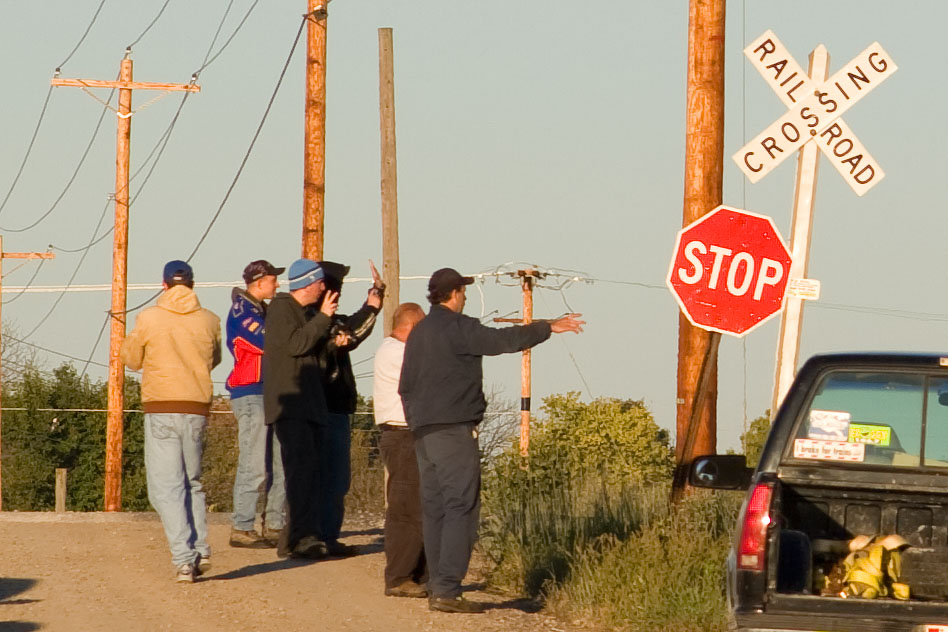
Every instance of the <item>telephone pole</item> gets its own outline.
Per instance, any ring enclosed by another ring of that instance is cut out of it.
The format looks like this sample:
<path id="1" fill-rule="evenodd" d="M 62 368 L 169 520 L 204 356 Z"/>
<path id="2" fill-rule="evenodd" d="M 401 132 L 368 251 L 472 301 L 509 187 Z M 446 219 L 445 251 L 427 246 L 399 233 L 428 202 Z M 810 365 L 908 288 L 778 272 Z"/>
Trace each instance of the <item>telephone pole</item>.
<path id="1" fill-rule="evenodd" d="M 2 239 L 0 235 L 0 293 L 2 293 L 2 260 L 7 258 L 18 259 L 51 259 L 56 258 L 54 254 L 50 252 L 41 253 L 37 252 L 3 252 Z M 2 458 L 0 458 L 0 510 L 2 510 Z M 0 438 L 0 457 L 2 457 L 2 438 Z M 2 433 L 2 421 L 0 421 L 0 433 Z M 0 327 L 0 338 L 2 338 L 2 327 Z M 2 354 L 0 354 L 0 364 L 2 364 Z M 0 370 L 0 376 L 2 376 L 2 370 Z M 0 344 L 0 349 L 2 349 L 2 344 Z M 3 302 L 0 302 L 1 307 Z M 1 383 L 3 378 L 0 378 Z"/>
<path id="2" fill-rule="evenodd" d="M 521 400 L 520 445 L 520 455 L 527 458 L 529 452 L 530 425 L 531 413 L 532 367 L 531 349 L 525 349 L 522 353 Z M 531 268 L 516 271 L 515 275 L 520 278 L 523 295 L 522 319 L 495 318 L 493 322 L 513 323 L 526 325 L 533 322 L 533 290 L 535 283 L 545 275 Z"/>
<path id="3" fill-rule="evenodd" d="M 324 239 L 325 148 L 326 94 L 326 62 L 327 8 L 329 0 L 308 0 L 307 23 L 307 44 L 304 117 L 305 121 L 303 206 L 302 256 L 314 260 L 323 259 Z"/>
<path id="4" fill-rule="evenodd" d="M 120 65 L 119 80 L 113 81 L 53 78 L 50 83 L 54 86 L 67 86 L 85 88 L 111 88 L 119 90 L 119 106 L 117 112 L 117 136 L 113 257 L 110 346 L 109 357 L 108 399 L 105 476 L 105 511 L 121 511 L 121 495 L 124 391 L 124 365 L 119 357 L 126 331 L 128 221 L 130 145 L 132 91 L 136 89 L 197 92 L 201 89 L 195 84 L 144 83 L 133 81 L 133 66 L 129 49 Z"/>
<path id="5" fill-rule="evenodd" d="M 687 114 L 684 203 L 682 226 L 686 226 L 718 206 L 722 201 L 724 104 L 724 62 L 725 0 L 690 0 L 687 84 Z M 683 314 L 679 314 L 679 327 L 676 438 L 676 458 L 679 470 L 687 468 L 694 455 L 715 453 L 716 448 L 716 419 L 717 385 L 716 351 L 720 335 L 693 326 Z M 675 483 L 683 480 L 679 472 Z"/>
<path id="6" fill-rule="evenodd" d="M 400 268 L 398 230 L 396 140 L 395 129 L 393 34 L 391 28 L 379 28 L 379 80 L 380 102 L 381 164 L 381 190 L 383 265 L 382 274 L 386 289 L 387 299 L 383 305 L 385 316 L 383 320 L 385 336 L 389 336 L 393 327 L 392 315 L 400 302 L 400 285 L 399 280 Z"/>

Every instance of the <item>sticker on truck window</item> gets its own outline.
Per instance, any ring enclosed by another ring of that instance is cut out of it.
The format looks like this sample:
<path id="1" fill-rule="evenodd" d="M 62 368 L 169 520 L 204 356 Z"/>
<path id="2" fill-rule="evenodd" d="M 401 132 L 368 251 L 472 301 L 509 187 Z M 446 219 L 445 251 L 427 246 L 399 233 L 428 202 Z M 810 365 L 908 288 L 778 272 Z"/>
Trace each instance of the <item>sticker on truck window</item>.
<path id="1" fill-rule="evenodd" d="M 829 441 L 797 438 L 794 442 L 793 458 L 840 461 L 861 462 L 865 460 L 865 444 L 843 441 Z"/>
<path id="2" fill-rule="evenodd" d="M 854 443 L 860 443 L 879 446 L 889 446 L 891 438 L 891 428 L 886 425 L 864 424 L 851 423 L 849 426 L 849 432 L 848 441 Z"/>
<path id="3" fill-rule="evenodd" d="M 809 414 L 807 435 L 809 439 L 815 439 L 844 442 L 848 441 L 848 430 L 851 418 L 850 413 L 841 411 L 811 410 Z"/>

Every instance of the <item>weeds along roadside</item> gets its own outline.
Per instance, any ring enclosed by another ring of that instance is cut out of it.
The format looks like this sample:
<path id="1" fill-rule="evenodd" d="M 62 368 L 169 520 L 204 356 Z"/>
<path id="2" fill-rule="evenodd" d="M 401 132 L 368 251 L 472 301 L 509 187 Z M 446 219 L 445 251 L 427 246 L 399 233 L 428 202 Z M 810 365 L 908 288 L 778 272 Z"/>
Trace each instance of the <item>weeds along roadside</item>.
<path id="1" fill-rule="evenodd" d="M 543 601 L 552 612 L 568 620 L 577 619 L 619 630 L 725 630 L 724 563 L 741 498 L 739 494 L 694 493 L 675 510 L 668 501 L 672 456 L 666 432 L 660 430 L 641 402 L 603 398 L 584 405 L 573 394 L 548 398 L 531 440 L 529 468 L 513 445 L 489 461 L 484 474 L 484 505 L 480 551 L 489 561 L 488 581 L 496 588 L 520 592 Z"/>

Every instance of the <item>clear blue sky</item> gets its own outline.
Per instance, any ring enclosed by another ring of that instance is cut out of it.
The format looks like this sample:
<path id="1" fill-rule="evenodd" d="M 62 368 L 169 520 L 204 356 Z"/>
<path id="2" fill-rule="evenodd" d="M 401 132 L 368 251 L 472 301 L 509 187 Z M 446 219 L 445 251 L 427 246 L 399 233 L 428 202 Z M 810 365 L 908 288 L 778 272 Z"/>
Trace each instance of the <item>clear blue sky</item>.
<path id="1" fill-rule="evenodd" d="M 589 321 L 586 334 L 554 338 L 534 353 L 534 397 L 575 389 L 589 395 L 643 398 L 663 427 L 674 428 L 678 306 L 663 285 L 682 212 L 688 2 L 606 1 L 575 3 L 336 0 L 329 6 L 326 257 L 348 263 L 363 277 L 368 257 L 380 261 L 377 27 L 394 28 L 402 273 L 422 276 L 445 264 L 473 273 L 515 260 L 582 272 L 601 280 L 537 294 L 536 316 L 558 316 L 568 303 Z M 888 176 L 862 199 L 853 194 L 822 158 L 809 275 L 823 282 L 822 300 L 806 307 L 800 360 L 818 352 L 847 349 L 944 349 L 948 310 L 943 261 L 948 224 L 935 192 L 943 181 L 945 85 L 936 46 L 948 14 L 945 2 L 802 1 L 728 3 L 725 203 L 771 216 L 788 240 L 795 161 L 788 160 L 758 185 L 747 184 L 729 156 L 785 110 L 741 54 L 745 43 L 771 28 L 804 67 L 809 50 L 823 42 L 831 54 L 831 73 L 877 39 L 900 66 L 897 73 L 844 116 Z M 231 44 L 200 76 L 201 93 L 187 99 L 167 147 L 143 190 L 144 171 L 133 181 L 129 268 L 130 283 L 157 282 L 163 262 L 188 255 L 223 199 L 276 84 L 307 3 L 260 0 Z M 88 243 L 114 184 L 115 115 L 107 115 L 75 182 L 49 217 L 30 231 L 11 233 L 37 220 L 60 195 L 94 132 L 102 107 L 77 88 L 54 90 L 29 160 L 0 217 L 6 251 L 80 248 Z M 262 257 L 283 265 L 300 255 L 303 73 L 301 42 L 253 154 L 209 238 L 193 260 L 199 282 L 236 279 L 247 261 Z M 6 3 L 0 23 L 0 60 L 5 87 L 0 104 L 0 200 L 6 195 L 24 156 L 55 70 L 78 42 L 101 0 Z M 136 80 L 185 83 L 201 64 L 230 0 L 173 1 L 133 48 Z M 744 418 L 760 416 L 770 403 L 778 322 L 774 319 L 742 340 L 724 338 L 720 359 L 719 444 L 736 446 Z M 158 0 L 106 1 L 86 40 L 62 67 L 63 77 L 112 79 L 127 45 L 140 36 L 165 3 Z M 88 357 L 109 305 L 108 293 L 68 293 L 29 341 L 79 357 Z M 142 165 L 177 110 L 182 97 L 172 93 L 133 116 L 132 170 Z M 3 308 L 3 319 L 24 335 L 51 309 L 56 294 L 26 294 Z M 111 238 L 90 249 L 74 283 L 109 283 Z M 486 381 L 519 399 L 519 356 L 487 360 Z M 75 272 L 81 255 L 59 252 L 34 279 L 37 285 L 64 285 Z M 488 282 L 483 287 L 485 312 L 519 310 L 520 291 Z M 235 0 L 214 50 L 218 50 L 253 2 Z M 6 260 L 4 285 L 25 285 L 35 267 Z M 223 316 L 229 304 L 229 290 L 201 290 L 202 304 Z M 404 281 L 401 299 L 424 302 L 424 282 Z M 356 284 L 345 291 L 342 310 L 357 309 L 365 288 Z M 356 353 L 356 361 L 369 357 L 381 338 L 379 332 Z M 93 357 L 97 363 L 107 359 L 107 335 Z M 137 291 L 128 297 L 131 306 L 149 296 Z M 48 368 L 63 359 L 39 353 Z M 136 92 L 136 108 L 155 96 Z M 482 305 L 475 298 L 467 311 L 479 315 Z M 89 373 L 102 378 L 106 370 L 94 364 Z M 214 376 L 223 381 L 229 360 Z"/>

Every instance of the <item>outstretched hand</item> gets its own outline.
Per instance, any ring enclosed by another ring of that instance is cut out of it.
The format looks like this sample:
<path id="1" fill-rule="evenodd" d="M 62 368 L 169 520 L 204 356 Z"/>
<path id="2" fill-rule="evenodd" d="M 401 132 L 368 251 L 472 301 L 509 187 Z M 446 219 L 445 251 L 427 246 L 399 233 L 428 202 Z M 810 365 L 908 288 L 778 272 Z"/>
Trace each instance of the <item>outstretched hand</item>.
<path id="1" fill-rule="evenodd" d="M 370 268 L 373 280 L 373 284 L 368 291 L 367 303 L 371 306 L 377 309 L 381 308 L 382 303 L 384 296 L 385 284 L 379 274 L 373 261 L 369 259 Z"/>
<path id="2" fill-rule="evenodd" d="M 330 317 L 334 315 L 338 307 L 339 292 L 335 291 L 327 291 L 320 307 L 320 312 Z"/>
<path id="3" fill-rule="evenodd" d="M 586 322 L 578 319 L 583 315 L 579 313 L 571 313 L 563 316 L 550 322 L 551 330 L 554 333 L 572 332 L 579 333 L 583 331 L 583 326 Z"/>

